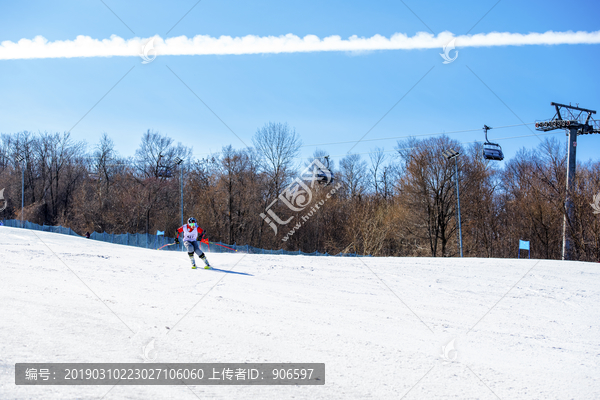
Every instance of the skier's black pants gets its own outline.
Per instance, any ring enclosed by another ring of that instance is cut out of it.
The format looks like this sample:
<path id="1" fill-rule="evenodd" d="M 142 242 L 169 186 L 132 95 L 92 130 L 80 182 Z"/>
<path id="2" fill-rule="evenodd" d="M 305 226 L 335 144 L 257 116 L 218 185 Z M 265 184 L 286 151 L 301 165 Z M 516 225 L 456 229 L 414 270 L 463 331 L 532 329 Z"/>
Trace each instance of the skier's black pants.
<path id="1" fill-rule="evenodd" d="M 198 241 L 188 242 L 190 241 L 184 241 L 183 243 L 187 250 L 190 257 L 192 257 L 195 252 L 201 259 L 205 259 L 205 256 L 201 249 Z"/>

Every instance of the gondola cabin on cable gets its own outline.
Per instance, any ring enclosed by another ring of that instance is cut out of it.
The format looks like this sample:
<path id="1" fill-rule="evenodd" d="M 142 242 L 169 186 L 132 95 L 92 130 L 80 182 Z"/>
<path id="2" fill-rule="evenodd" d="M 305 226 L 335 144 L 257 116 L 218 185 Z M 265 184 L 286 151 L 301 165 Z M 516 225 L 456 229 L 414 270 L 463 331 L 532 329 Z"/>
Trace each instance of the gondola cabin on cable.
<path id="1" fill-rule="evenodd" d="M 166 166 L 159 165 L 157 171 L 157 176 L 160 177 L 165 178 L 169 178 L 173 177 L 173 174 L 172 169 Z"/>
<path id="2" fill-rule="evenodd" d="M 334 181 L 334 175 L 330 168 L 329 156 L 325 156 L 324 158 L 326 162 L 326 171 L 319 169 L 316 175 L 316 179 L 319 184 L 327 185 Z"/>
<path id="3" fill-rule="evenodd" d="M 165 165 L 161 165 L 161 161 L 163 157 L 164 156 L 160 153 L 157 161 L 156 172 L 156 176 L 162 178 L 169 178 L 173 177 L 173 173 L 171 167 Z"/>
<path id="4" fill-rule="evenodd" d="M 483 128 L 485 135 L 486 140 L 483 146 L 483 155 L 484 159 L 489 160 L 502 161 L 504 157 L 501 146 L 496 143 L 489 142 L 487 135 L 488 129 L 493 129 L 484 124 Z"/>

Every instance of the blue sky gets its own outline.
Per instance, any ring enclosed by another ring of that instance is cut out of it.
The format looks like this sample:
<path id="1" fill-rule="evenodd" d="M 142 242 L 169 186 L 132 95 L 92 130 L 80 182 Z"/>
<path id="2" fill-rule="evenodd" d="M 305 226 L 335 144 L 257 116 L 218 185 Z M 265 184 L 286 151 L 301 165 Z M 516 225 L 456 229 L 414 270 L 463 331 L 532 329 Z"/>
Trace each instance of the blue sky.
<path id="1" fill-rule="evenodd" d="M 229 55 L 159 56 L 144 66 L 140 57 L 49 58 L 0 60 L 0 132 L 35 131 L 62 132 L 70 130 L 74 138 L 95 145 L 103 131 L 111 135 L 121 155 L 132 156 L 147 128 L 164 133 L 193 148 L 197 158 L 230 144 L 240 148 L 250 144 L 253 133 L 267 122 L 287 122 L 298 131 L 305 145 L 343 142 L 361 139 L 402 97 L 400 101 L 364 139 L 372 139 L 476 129 L 486 124 L 493 127 L 512 125 L 553 117 L 552 101 L 600 109 L 600 82 L 598 78 L 599 44 L 469 47 L 461 48 L 457 41 L 458 57 L 453 63 L 442 65 L 441 48 L 418 50 L 388 50 Z M 404 1 L 345 2 L 339 1 L 267 1 L 245 2 L 202 0 L 190 11 L 197 1 L 96 1 L 63 1 L 56 4 L 32 1 L 4 3 L 0 6 L 0 41 L 16 41 L 41 35 L 49 41 L 74 40 L 79 34 L 102 40 L 117 35 L 123 39 L 207 35 L 245 36 L 316 35 L 320 38 L 331 35 L 368 37 L 382 35 L 450 32 L 457 35 L 498 32 L 533 33 L 600 30 L 597 20 L 600 4 L 593 1 L 574 1 L 566 9 L 563 1 Z M 599 160 L 600 136 L 581 136 L 577 160 Z M 521 147 L 534 148 L 541 141 L 534 137 L 499 140 L 509 158 Z M 363 141 L 351 150 L 366 155 L 377 146 L 392 153 L 396 140 Z M 490 130 L 490 139 L 533 134 L 526 126 Z M 338 160 L 355 145 L 350 143 L 318 146 Z M 481 130 L 449 135 L 463 143 L 483 139 Z M 194 91 L 235 134 L 230 131 L 173 73 Z M 312 154 L 316 146 L 303 146 L 302 157 Z M 564 132 L 556 130 L 553 136 L 565 141 Z"/>

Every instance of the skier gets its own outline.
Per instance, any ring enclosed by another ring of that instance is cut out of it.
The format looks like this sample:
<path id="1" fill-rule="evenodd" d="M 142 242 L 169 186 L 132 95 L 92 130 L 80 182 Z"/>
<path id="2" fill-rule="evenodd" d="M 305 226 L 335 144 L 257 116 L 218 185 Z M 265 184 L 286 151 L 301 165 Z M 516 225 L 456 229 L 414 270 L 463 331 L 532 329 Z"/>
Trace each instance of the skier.
<path id="1" fill-rule="evenodd" d="M 210 269 L 211 267 L 205 255 L 201 250 L 198 241 L 203 239 L 206 233 L 197 224 L 195 218 L 190 217 L 186 224 L 177 229 L 177 235 L 175 239 L 175 244 L 179 244 L 179 235 L 183 233 L 183 243 L 187 250 L 192 264 L 192 269 L 196 269 L 194 254 L 195 253 L 205 262 L 205 269 Z"/>

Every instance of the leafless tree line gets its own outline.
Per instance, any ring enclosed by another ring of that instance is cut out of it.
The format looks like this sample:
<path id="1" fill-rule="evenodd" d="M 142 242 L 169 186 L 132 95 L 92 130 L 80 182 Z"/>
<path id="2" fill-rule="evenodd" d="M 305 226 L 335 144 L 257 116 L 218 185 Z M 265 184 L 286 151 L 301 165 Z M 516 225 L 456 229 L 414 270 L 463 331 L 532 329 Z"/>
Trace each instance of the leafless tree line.
<path id="1" fill-rule="evenodd" d="M 411 139 L 398 143 L 393 154 L 378 148 L 371 151 L 368 162 L 353 153 L 336 162 L 327 160 L 325 151 L 317 150 L 310 159 L 298 162 L 301 139 L 292 127 L 281 123 L 269 123 L 257 130 L 253 138 L 253 147 L 240 149 L 226 146 L 217 155 L 193 160 L 192 149 L 150 129 L 142 135 L 139 147 L 131 158 L 120 156 L 107 133 L 92 149 L 84 142 L 74 141 L 69 134 L 20 132 L 0 135 L 0 189 L 4 188 L 8 206 L 0 215 L 2 219 L 20 218 L 41 224 L 69 226 L 77 232 L 148 233 L 164 230 L 171 236 L 180 224 L 180 184 L 183 190 L 184 219 L 194 215 L 212 240 L 255 246 L 261 248 L 327 252 L 352 252 L 382 256 L 458 256 L 458 236 L 455 161 L 445 159 L 441 152 L 450 148 L 459 151 L 458 163 L 464 255 L 472 257 L 516 257 L 519 239 L 531 241 L 532 258 L 560 259 L 561 255 L 566 173 L 565 145 L 551 138 L 532 151 L 523 149 L 512 159 L 500 164 L 483 160 L 480 145 L 465 146 L 445 136 L 421 140 Z M 578 260 L 600 260 L 600 214 L 594 214 L 593 198 L 600 190 L 600 161 L 578 163 L 574 199 L 576 211 L 567 224 Z M 277 198 L 314 159 L 328 165 L 336 179 L 328 185 L 312 183 L 310 204 L 300 212 L 291 210 Z M 286 224 L 278 224 L 277 233 L 261 215 L 270 209 Z M 21 172 L 24 176 L 24 212 L 21 216 Z M 185 162 L 176 164 L 177 157 Z"/>

